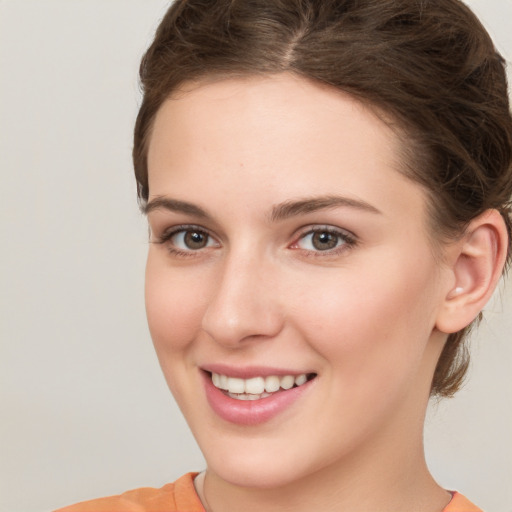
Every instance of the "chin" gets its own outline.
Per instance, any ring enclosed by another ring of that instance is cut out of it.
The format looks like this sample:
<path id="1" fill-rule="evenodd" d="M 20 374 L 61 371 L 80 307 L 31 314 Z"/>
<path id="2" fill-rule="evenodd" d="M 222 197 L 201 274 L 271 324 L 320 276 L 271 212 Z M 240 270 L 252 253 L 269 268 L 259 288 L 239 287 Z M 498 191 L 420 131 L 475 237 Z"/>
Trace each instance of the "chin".
<path id="1" fill-rule="evenodd" d="M 262 443 L 262 439 L 253 438 L 237 443 L 229 443 L 225 446 L 221 446 L 222 439 L 216 447 L 206 446 L 203 452 L 207 463 L 208 470 L 224 481 L 232 485 L 246 488 L 263 489 L 278 489 L 297 483 L 310 474 L 320 470 L 321 460 L 313 460 L 304 453 L 304 446 L 301 450 L 300 445 L 286 446 L 286 441 L 282 439 L 280 443 L 267 439 Z"/>
<path id="2" fill-rule="evenodd" d="M 208 469 L 215 473 L 218 477 L 232 485 L 245 488 L 264 489 L 272 489 L 285 487 L 296 481 L 305 475 L 297 474 L 297 471 L 291 472 L 288 464 L 286 468 L 280 464 L 276 466 L 273 462 L 266 463 L 264 468 L 258 464 L 254 464 L 249 461 L 234 460 L 232 464 L 223 461 L 221 465 L 217 466 L 208 464 Z"/>

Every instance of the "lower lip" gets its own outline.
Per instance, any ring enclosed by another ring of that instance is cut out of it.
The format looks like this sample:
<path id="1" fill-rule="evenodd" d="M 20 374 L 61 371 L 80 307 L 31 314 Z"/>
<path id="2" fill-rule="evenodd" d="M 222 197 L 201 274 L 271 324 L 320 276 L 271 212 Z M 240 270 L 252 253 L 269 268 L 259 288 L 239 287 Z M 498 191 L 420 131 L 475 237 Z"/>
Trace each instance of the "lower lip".
<path id="1" fill-rule="evenodd" d="M 215 413 L 224 420 L 239 425 L 256 425 L 268 421 L 286 410 L 309 389 L 314 379 L 300 386 L 277 392 L 268 397 L 263 398 L 256 400 L 238 400 L 230 397 L 214 386 L 209 373 L 203 372 L 206 395 L 209 404 Z"/>

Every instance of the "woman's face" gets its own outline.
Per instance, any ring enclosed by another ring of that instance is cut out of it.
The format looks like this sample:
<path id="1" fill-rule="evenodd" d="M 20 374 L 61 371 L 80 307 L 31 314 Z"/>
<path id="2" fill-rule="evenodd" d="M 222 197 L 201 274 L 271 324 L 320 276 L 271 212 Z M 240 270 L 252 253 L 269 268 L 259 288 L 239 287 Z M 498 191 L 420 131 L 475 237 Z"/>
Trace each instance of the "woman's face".
<path id="1" fill-rule="evenodd" d="M 232 79 L 190 86 L 163 104 L 156 118 L 149 149 L 149 201 L 147 209 L 151 233 L 146 279 L 146 303 L 150 330 L 165 377 L 207 460 L 209 472 L 238 485 L 270 487 L 282 485 L 326 468 L 368 460 L 389 450 L 420 448 L 422 421 L 434 369 L 445 336 L 435 329 L 437 315 L 448 284 L 447 273 L 433 253 L 428 234 L 425 197 L 421 188 L 398 173 L 398 143 L 390 129 L 362 105 L 338 91 L 286 74 L 263 78 Z"/>

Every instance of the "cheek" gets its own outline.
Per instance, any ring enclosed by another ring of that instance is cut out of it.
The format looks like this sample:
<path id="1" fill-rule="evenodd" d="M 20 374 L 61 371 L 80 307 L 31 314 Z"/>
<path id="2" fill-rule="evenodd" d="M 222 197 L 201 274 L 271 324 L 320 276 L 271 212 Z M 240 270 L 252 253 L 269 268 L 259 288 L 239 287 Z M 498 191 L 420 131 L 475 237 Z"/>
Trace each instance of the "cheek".
<path id="1" fill-rule="evenodd" d="M 418 365 L 434 324 L 435 301 L 432 287 L 434 268 L 428 260 L 421 262 L 421 256 L 406 261 L 390 254 L 388 258 L 378 255 L 362 263 L 317 280 L 308 287 L 313 293 L 300 295 L 301 322 L 302 328 L 310 342 L 325 359 L 344 369 L 344 373 L 361 382 L 372 372 L 383 380 L 401 367 Z"/>
<path id="2" fill-rule="evenodd" d="M 146 268 L 145 300 L 147 318 L 152 340 L 160 365 L 169 388 L 186 417 L 190 415 L 188 409 L 193 402 L 190 398 L 189 373 L 190 368 L 193 363 L 190 359 L 190 349 L 201 325 L 203 295 L 198 281 L 194 281 L 187 273 L 175 268 L 171 268 L 159 254 L 152 254 L 150 248 Z"/>
<path id="3" fill-rule="evenodd" d="M 162 352 L 173 352 L 185 349 L 194 338 L 201 323 L 202 309 L 205 295 L 197 292 L 202 290 L 197 281 L 189 278 L 188 273 L 168 267 L 159 255 L 153 255 L 150 250 L 146 267 L 145 293 L 146 311 L 150 332 L 159 357 Z"/>

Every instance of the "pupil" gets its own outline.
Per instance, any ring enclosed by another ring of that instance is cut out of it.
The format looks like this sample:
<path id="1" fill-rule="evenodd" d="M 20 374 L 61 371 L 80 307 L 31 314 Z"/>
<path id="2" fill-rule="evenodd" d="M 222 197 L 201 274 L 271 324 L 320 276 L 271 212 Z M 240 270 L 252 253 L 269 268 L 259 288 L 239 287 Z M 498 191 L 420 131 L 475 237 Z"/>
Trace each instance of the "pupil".
<path id="1" fill-rule="evenodd" d="M 194 249 L 198 249 L 203 248 L 206 244 L 206 238 L 203 233 L 197 232 L 187 232 L 185 236 L 185 243 L 189 248 Z"/>
<path id="2" fill-rule="evenodd" d="M 314 233 L 312 242 L 314 247 L 319 250 L 327 250 L 336 247 L 337 243 L 337 236 L 327 232 Z"/>

